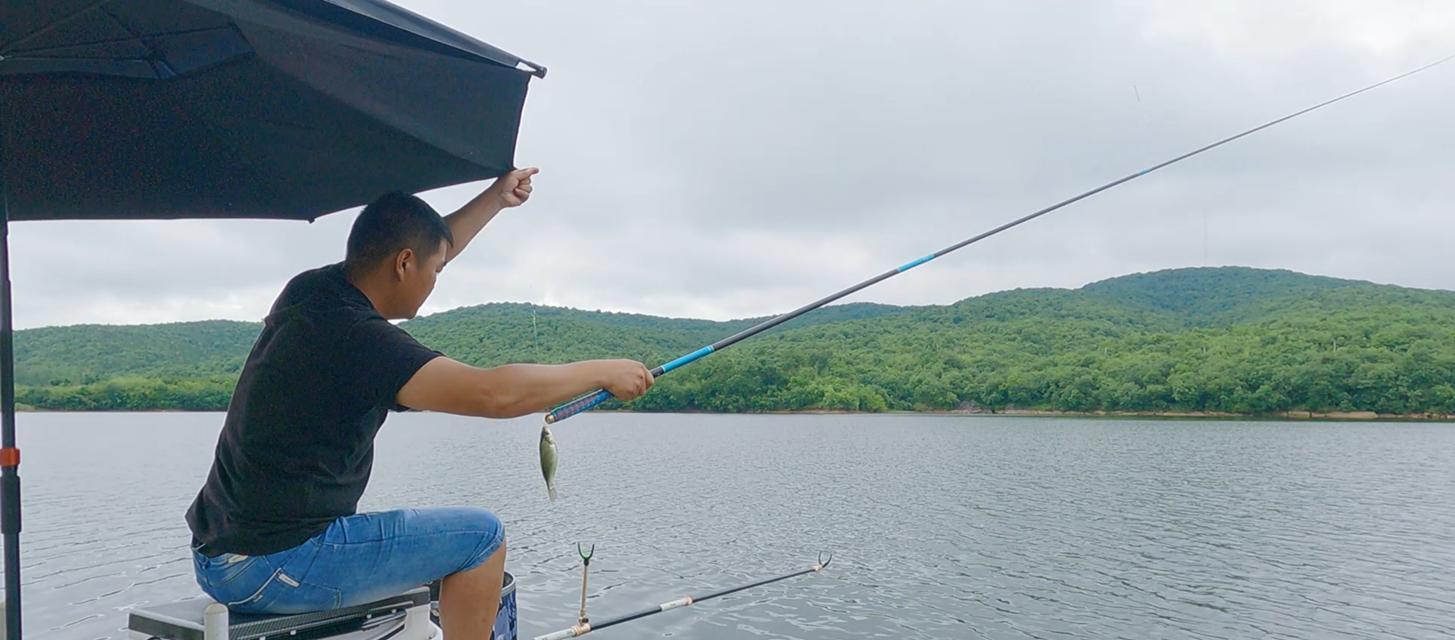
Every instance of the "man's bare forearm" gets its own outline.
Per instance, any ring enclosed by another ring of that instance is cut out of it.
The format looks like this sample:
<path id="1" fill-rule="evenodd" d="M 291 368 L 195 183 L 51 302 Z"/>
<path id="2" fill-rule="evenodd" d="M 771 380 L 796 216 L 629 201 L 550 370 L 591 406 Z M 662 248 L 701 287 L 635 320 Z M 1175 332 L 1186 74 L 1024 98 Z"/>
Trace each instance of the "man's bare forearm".
<path id="1" fill-rule="evenodd" d="M 630 360 L 591 360 L 559 365 L 513 364 L 487 369 L 476 368 L 445 357 L 439 357 L 427 363 L 417 371 L 396 395 L 396 403 L 413 409 L 491 418 L 512 418 L 547 409 L 595 389 L 606 389 L 618 398 L 629 400 L 639 396 L 652 386 L 652 375 L 642 363 Z"/>
<path id="2" fill-rule="evenodd" d="M 489 391 L 492 417 L 515 417 L 551 408 L 586 393 L 606 386 L 606 371 L 601 361 L 594 360 L 558 365 L 524 364 L 510 364 L 486 370 L 486 387 Z"/>

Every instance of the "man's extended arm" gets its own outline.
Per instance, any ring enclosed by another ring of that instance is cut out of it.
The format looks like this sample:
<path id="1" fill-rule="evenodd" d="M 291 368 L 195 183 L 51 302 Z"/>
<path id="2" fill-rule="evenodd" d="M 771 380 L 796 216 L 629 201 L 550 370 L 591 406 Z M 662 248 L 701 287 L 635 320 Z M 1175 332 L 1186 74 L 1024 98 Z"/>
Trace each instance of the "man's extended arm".
<path id="1" fill-rule="evenodd" d="M 453 241 L 447 255 L 447 262 L 453 260 L 468 245 L 484 226 L 503 209 L 518 206 L 528 200 L 532 189 L 531 177 L 540 172 L 538 168 L 527 168 L 513 171 L 499 178 L 490 186 L 457 211 L 443 218 L 451 230 Z"/>
<path id="2" fill-rule="evenodd" d="M 606 389 L 619 399 L 630 400 L 642 395 L 654 383 L 651 374 L 642 363 L 629 360 L 592 360 L 560 365 L 512 364 L 488 369 L 473 367 L 445 357 L 437 357 L 420 368 L 397 394 L 397 403 L 413 409 L 491 418 L 511 418 L 546 409 L 596 389 Z"/>

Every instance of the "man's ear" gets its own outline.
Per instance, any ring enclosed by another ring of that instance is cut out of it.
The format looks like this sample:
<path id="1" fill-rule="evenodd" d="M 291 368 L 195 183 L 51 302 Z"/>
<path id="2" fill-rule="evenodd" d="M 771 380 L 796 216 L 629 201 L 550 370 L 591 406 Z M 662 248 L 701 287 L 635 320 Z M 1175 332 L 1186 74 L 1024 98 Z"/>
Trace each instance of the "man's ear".
<path id="1" fill-rule="evenodd" d="M 406 265 L 417 261 L 417 257 L 411 248 L 404 248 L 396 254 L 394 268 L 396 277 L 403 279 L 405 273 Z"/>

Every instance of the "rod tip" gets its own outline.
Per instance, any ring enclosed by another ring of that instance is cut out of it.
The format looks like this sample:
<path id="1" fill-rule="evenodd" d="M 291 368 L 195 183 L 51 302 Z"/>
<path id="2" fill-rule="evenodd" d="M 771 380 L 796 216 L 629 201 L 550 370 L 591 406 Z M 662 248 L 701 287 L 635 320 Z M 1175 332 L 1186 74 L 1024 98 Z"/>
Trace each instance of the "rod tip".
<path id="1" fill-rule="evenodd" d="M 549 413 L 545 415 L 544 421 L 548 425 L 556 423 L 556 418 L 554 413 Z"/>

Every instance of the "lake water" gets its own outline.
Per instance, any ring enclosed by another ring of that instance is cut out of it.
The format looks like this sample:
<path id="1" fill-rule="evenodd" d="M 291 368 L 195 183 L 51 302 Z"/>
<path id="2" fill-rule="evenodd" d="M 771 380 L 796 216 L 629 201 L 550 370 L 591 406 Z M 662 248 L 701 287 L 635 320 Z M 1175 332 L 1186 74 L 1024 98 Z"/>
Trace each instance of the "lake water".
<path id="1" fill-rule="evenodd" d="M 788 638 L 1432 638 L 1455 636 L 1455 425 L 1133 421 L 941 416 L 732 416 L 591 414 L 557 426 L 561 500 L 548 503 L 536 460 L 539 417 L 497 423 L 434 415 L 393 415 L 380 435 L 374 478 L 360 508 L 460 504 L 487 506 L 501 515 L 510 539 L 509 569 L 518 576 L 522 638 L 568 626 L 575 620 L 581 578 L 574 542 L 595 543 L 589 610 L 598 620 L 680 597 L 806 568 L 822 549 L 836 554 L 829 570 L 597 632 L 593 637 Z M 222 417 L 217 414 L 21 414 L 19 421 L 24 497 L 23 572 L 27 637 L 121 638 L 129 608 L 196 596 L 182 515 L 205 476 Z"/>

